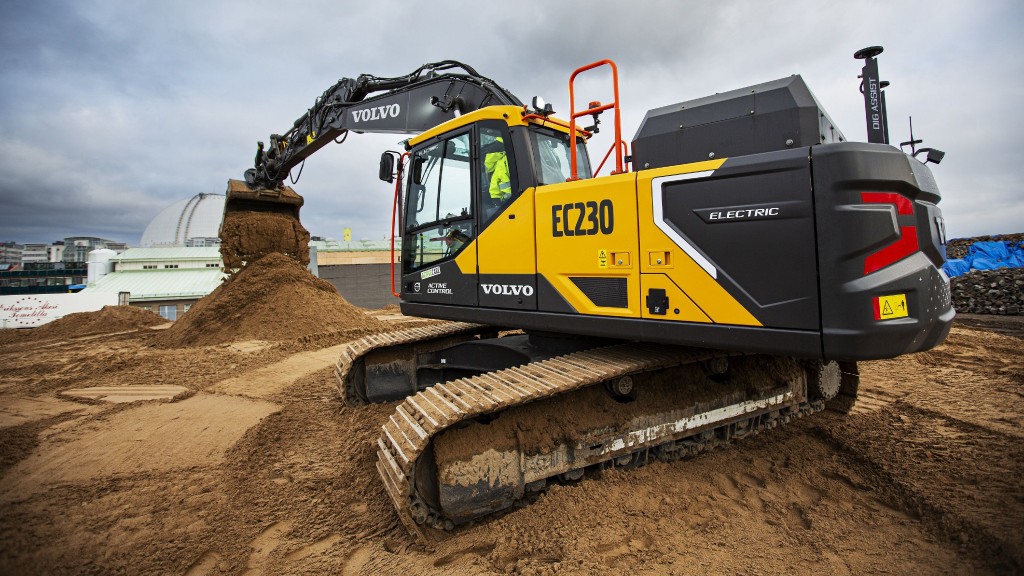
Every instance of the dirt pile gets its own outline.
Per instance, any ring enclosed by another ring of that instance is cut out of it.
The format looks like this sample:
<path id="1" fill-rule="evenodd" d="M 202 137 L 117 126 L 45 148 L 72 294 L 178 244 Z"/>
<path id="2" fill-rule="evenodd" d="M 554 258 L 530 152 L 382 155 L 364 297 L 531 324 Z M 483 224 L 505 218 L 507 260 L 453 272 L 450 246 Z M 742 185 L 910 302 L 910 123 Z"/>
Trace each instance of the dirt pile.
<path id="1" fill-rule="evenodd" d="M 992 235 L 988 235 L 969 238 L 964 238 L 951 240 L 946 244 L 947 259 L 963 258 L 967 255 L 971 245 L 977 242 L 1004 241 L 1005 242 L 1024 242 L 1024 233 L 1009 233 L 1011 234 Z"/>
<path id="2" fill-rule="evenodd" d="M 363 310 L 347 302 L 330 283 L 315 277 L 303 266 L 290 257 L 277 253 L 272 253 L 244 268 L 199 302 L 158 338 L 158 343 L 171 347 L 219 344 L 246 340 L 291 341 L 319 334 L 341 334 L 353 337 L 369 332 L 386 332 L 384 323 L 365 314 Z"/>
<path id="3" fill-rule="evenodd" d="M 0 344 L 0 545 L 0 574 L 433 574 L 468 575 L 685 574 L 1024 574 L 1024 542 L 1018 524 L 1024 513 L 1020 479 L 1024 477 L 1023 316 L 976 316 L 976 326 L 1005 325 L 1014 338 L 964 327 L 959 316 L 948 341 L 932 351 L 861 365 L 861 396 L 851 415 L 823 412 L 680 463 L 653 462 L 637 469 L 596 471 L 576 484 L 553 484 L 530 505 L 458 529 L 427 547 L 414 545 L 398 519 L 376 469 L 376 441 L 395 404 L 347 407 L 338 399 L 332 368 L 339 351 L 289 351 L 283 346 L 249 352 L 230 347 L 160 349 L 150 345 L 161 332 L 146 330 L 46 347 Z M 180 383 L 196 393 L 179 401 L 113 405 L 72 402 L 62 390 L 94 386 L 147 386 Z"/>
<path id="4" fill-rule="evenodd" d="M 165 323 L 168 321 L 151 311 L 131 306 L 105 306 L 100 310 L 91 312 L 73 313 L 34 329 L 25 338 L 30 340 L 75 338 L 90 335 L 135 330 Z"/>
<path id="5" fill-rule="evenodd" d="M 959 312 L 981 314 L 1018 315 L 1024 312 L 1024 268 L 1004 268 L 995 270 L 973 270 L 965 274 L 951 279 L 951 296 L 954 308 Z"/>

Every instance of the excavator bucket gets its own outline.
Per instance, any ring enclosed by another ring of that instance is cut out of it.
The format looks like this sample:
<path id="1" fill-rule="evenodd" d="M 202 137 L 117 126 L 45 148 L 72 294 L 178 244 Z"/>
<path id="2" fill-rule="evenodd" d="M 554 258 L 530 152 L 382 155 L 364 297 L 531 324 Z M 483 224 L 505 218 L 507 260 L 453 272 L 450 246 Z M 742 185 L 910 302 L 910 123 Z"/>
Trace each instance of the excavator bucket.
<path id="1" fill-rule="evenodd" d="M 253 262 L 272 252 L 277 252 L 293 258 L 305 266 L 309 264 L 309 250 L 308 243 L 310 236 L 299 220 L 299 211 L 304 202 L 303 198 L 287 185 L 276 189 L 253 189 L 242 180 L 228 180 L 224 213 L 220 231 L 221 253 L 225 268 L 230 272 L 242 268 L 246 263 Z"/>

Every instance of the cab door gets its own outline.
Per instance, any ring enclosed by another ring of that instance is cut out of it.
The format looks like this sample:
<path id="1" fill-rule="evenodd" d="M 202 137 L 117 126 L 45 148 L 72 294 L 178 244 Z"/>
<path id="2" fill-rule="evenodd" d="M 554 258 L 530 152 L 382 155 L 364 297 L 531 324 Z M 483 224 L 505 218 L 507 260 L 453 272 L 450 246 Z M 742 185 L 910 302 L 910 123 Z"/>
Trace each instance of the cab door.
<path id="1" fill-rule="evenodd" d="M 474 153 L 471 127 L 460 131 L 443 135 L 414 149 L 410 154 L 409 174 L 403 216 L 402 275 L 402 299 L 409 302 L 478 306 L 475 238 L 477 234 Z"/>
<path id="2" fill-rule="evenodd" d="M 479 234 L 476 242 L 479 277 L 478 298 L 480 307 L 529 310 L 537 310 L 536 250 L 533 188 L 523 191 L 517 178 L 516 161 L 507 125 L 500 121 L 482 121 L 477 124 L 477 139 L 478 151 L 476 165 L 478 169 L 477 194 Z"/>

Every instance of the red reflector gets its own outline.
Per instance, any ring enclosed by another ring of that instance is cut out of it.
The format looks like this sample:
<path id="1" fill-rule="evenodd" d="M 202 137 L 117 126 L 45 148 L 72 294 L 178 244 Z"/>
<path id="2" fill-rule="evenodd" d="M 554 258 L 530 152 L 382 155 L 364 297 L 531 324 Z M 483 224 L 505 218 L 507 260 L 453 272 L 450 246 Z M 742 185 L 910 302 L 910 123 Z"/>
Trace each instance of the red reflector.
<path id="1" fill-rule="evenodd" d="M 895 242 L 868 256 L 865 260 L 864 273 L 868 274 L 890 265 L 916 252 L 918 248 L 917 230 L 915 226 L 901 226 L 900 231 L 900 238 Z M 892 192 L 861 192 L 861 202 L 873 204 L 887 204 L 896 206 L 898 215 L 908 215 L 913 216 L 914 212 L 913 204 L 910 199 L 900 194 Z"/>
<path id="2" fill-rule="evenodd" d="M 896 206 L 898 214 L 903 215 L 913 215 L 913 204 L 909 199 L 897 193 L 875 192 L 862 192 L 861 195 L 862 202 L 867 203 L 874 203 L 891 204 Z"/>
<path id="3" fill-rule="evenodd" d="M 868 274 L 890 265 L 912 254 L 918 250 L 918 239 L 916 226 L 905 226 L 901 228 L 901 237 L 897 241 L 870 255 L 865 260 L 864 273 Z"/>

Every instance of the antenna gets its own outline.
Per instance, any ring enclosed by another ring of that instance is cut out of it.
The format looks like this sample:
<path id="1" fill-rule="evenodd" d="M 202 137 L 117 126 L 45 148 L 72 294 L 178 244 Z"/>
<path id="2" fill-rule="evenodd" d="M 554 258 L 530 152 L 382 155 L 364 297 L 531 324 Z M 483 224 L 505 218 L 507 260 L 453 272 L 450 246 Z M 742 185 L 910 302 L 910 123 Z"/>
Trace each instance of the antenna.
<path id="1" fill-rule="evenodd" d="M 924 142 L 919 139 L 915 140 L 914 138 L 913 131 L 912 116 L 909 116 L 910 140 L 899 144 L 901 149 L 908 145 L 911 147 L 911 154 L 912 156 L 916 154 L 916 145 Z"/>
<path id="2" fill-rule="evenodd" d="M 883 89 L 889 83 L 880 81 L 876 57 L 883 52 L 883 48 L 879 46 L 871 46 L 857 51 L 854 55 L 855 59 L 866 60 L 859 77 L 862 79 L 860 89 L 864 97 L 865 112 L 868 138 L 868 143 L 889 143 Z"/>
<path id="3" fill-rule="evenodd" d="M 914 140 L 913 132 L 912 117 L 908 117 L 910 125 L 910 140 L 905 142 L 900 143 L 901 149 L 908 145 L 911 147 L 911 156 L 916 159 L 918 154 L 925 153 L 926 157 L 924 163 L 932 162 L 938 165 L 944 157 L 945 153 L 940 150 L 928 147 L 916 149 L 917 144 L 923 143 L 923 140 L 918 139 Z"/>
<path id="4" fill-rule="evenodd" d="M 856 51 L 853 58 L 865 61 L 860 77 L 861 81 L 860 90 L 864 98 L 865 111 L 868 139 L 869 143 L 889 144 L 887 113 L 884 89 L 890 85 L 889 81 L 880 81 L 876 57 L 883 52 L 883 48 L 879 46 L 870 46 Z M 901 149 L 909 144 L 911 148 L 910 156 L 915 158 L 922 153 L 927 153 L 924 163 L 931 162 L 938 164 L 944 157 L 944 152 L 938 149 L 928 148 L 917 149 L 916 145 L 924 142 L 919 139 L 914 139 L 913 132 L 912 117 L 908 117 L 910 124 L 910 140 L 899 144 Z"/>

